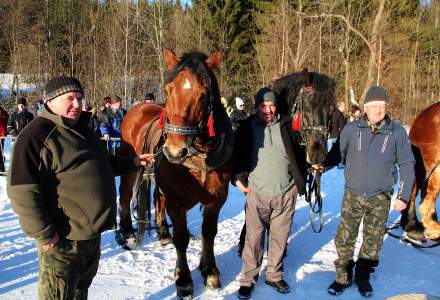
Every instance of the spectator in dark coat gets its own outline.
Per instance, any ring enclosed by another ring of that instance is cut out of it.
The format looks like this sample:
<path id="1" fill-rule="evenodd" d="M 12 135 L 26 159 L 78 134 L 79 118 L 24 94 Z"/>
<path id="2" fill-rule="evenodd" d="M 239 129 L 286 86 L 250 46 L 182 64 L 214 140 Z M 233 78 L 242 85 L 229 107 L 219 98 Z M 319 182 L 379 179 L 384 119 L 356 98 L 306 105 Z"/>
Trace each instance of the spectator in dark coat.
<path id="1" fill-rule="evenodd" d="M 4 137 L 7 136 L 7 124 L 9 116 L 7 112 L 0 105 L 0 137 Z M 1 153 L 0 162 L 0 172 L 4 172 L 5 171 L 4 166 L 3 148 L 4 144 L 4 139 L 2 139 L 1 142 L 1 149 L 0 155 Z"/>
<path id="2" fill-rule="evenodd" d="M 330 133 L 330 138 L 332 139 L 336 139 L 340 136 L 339 135 L 346 123 L 346 119 L 344 115 L 344 113 L 346 110 L 346 105 L 344 101 L 339 101 L 337 104 L 337 109 L 333 112 L 331 116 Z"/>
<path id="3" fill-rule="evenodd" d="M 17 106 L 17 111 L 13 112 L 9 118 L 7 125 L 8 134 L 13 135 L 11 136 L 17 137 L 24 127 L 28 125 L 34 118 L 33 114 L 27 110 L 27 106 L 26 99 L 22 97 L 19 97 L 16 102 Z"/>
<path id="4" fill-rule="evenodd" d="M 241 121 L 245 120 L 248 116 L 244 108 L 245 108 L 244 102 L 241 98 L 237 97 L 235 99 L 235 106 L 236 106 L 233 110 L 230 116 L 230 118 L 232 125 L 232 129 L 235 131 L 239 126 L 241 122 Z"/>

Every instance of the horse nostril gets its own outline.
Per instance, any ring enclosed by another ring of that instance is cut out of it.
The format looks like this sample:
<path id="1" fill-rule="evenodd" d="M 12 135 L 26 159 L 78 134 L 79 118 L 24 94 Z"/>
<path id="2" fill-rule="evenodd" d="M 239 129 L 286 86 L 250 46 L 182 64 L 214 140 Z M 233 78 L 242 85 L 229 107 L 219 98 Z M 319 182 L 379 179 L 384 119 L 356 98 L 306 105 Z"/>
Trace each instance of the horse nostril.
<path id="1" fill-rule="evenodd" d="M 181 151 L 181 156 L 182 158 L 187 156 L 188 152 L 188 149 L 187 148 L 183 148 Z"/>

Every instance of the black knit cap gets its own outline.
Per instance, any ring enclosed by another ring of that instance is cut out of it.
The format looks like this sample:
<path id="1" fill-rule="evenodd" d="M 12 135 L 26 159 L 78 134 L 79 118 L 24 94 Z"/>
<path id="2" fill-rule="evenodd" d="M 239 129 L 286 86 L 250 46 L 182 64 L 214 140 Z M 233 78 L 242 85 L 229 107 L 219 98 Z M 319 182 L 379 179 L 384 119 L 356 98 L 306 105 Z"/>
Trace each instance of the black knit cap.
<path id="1" fill-rule="evenodd" d="M 27 106 L 27 102 L 25 98 L 23 97 L 19 97 L 16 101 L 17 106 L 19 104 L 23 104 L 21 105 Z"/>
<path id="2" fill-rule="evenodd" d="M 267 87 L 263 87 L 257 92 L 255 96 L 255 100 L 254 107 L 257 108 L 261 103 L 266 102 L 271 102 L 277 105 L 277 98 L 275 94 L 271 89 Z"/>
<path id="3" fill-rule="evenodd" d="M 78 92 L 84 95 L 84 91 L 82 86 L 79 80 L 73 77 L 65 76 L 61 76 L 50 79 L 47 83 L 44 90 L 46 95 L 44 96 L 45 102 L 49 101 L 59 96 L 69 92 Z"/>
<path id="4" fill-rule="evenodd" d="M 373 86 L 368 89 L 365 99 L 364 104 L 366 104 L 373 101 L 383 101 L 387 104 L 388 104 L 388 100 L 386 92 L 384 88 L 380 86 Z"/>

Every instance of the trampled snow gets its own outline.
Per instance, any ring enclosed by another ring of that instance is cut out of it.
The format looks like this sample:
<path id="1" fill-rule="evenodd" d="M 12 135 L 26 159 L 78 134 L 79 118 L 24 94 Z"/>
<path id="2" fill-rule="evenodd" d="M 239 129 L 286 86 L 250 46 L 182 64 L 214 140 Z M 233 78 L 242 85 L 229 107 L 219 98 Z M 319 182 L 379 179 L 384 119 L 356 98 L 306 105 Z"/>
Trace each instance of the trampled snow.
<path id="1" fill-rule="evenodd" d="M 354 285 L 339 297 L 331 296 L 325 291 L 335 277 L 333 262 L 336 256 L 333 239 L 339 223 L 341 202 L 343 191 L 343 170 L 335 168 L 325 173 L 322 179 L 322 192 L 324 204 L 324 230 L 318 234 L 312 232 L 309 222 L 309 210 L 304 198 L 299 198 L 289 240 L 288 255 L 285 260 L 285 278 L 292 288 L 292 292 L 284 296 L 264 284 L 265 259 L 260 278 L 253 292 L 252 299 L 296 299 L 301 300 L 312 299 L 362 299 Z M 89 291 L 89 299 L 176 299 L 173 275 L 176 255 L 173 247 L 162 248 L 153 234 L 145 239 L 142 248 L 138 251 L 126 252 L 115 243 L 113 230 L 102 234 L 102 256 L 98 272 Z M 386 235 L 379 265 L 371 280 L 374 290 L 374 296 L 370 299 L 385 299 L 393 295 L 410 293 L 440 296 L 440 247 L 428 249 L 418 249 Z M 5 178 L 0 178 L 0 299 L 38 299 L 37 285 L 38 263 L 34 241 L 23 234 L 5 191 Z M 204 287 L 200 273 L 197 268 L 200 254 L 200 239 L 191 240 L 188 249 L 188 260 L 192 273 L 195 299 L 237 299 L 236 292 L 239 286 L 238 279 L 241 267 L 241 260 L 237 255 L 237 242 L 244 220 L 244 197 L 235 187 L 230 186 L 228 199 L 221 212 L 218 232 L 215 242 L 215 250 L 217 265 L 221 273 L 222 288 L 217 291 L 210 291 Z M 198 205 L 188 213 L 188 225 L 191 233 L 199 237 L 202 219 Z M 399 213 L 392 211 L 389 217 L 389 224 L 399 219 Z M 361 241 L 359 236 L 356 246 L 357 252 Z"/>

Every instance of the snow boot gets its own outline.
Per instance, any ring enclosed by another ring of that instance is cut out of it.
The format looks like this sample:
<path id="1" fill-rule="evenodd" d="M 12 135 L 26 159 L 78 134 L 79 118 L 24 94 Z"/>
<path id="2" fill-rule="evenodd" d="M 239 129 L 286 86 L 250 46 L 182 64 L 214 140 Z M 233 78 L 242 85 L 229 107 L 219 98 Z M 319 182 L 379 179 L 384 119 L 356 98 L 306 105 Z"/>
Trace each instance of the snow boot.
<path id="1" fill-rule="evenodd" d="M 355 264 L 353 260 L 351 260 L 346 267 L 347 275 L 347 282 L 345 283 L 340 283 L 336 281 L 335 281 L 329 286 L 327 290 L 329 294 L 336 296 L 338 296 L 342 294 L 346 288 L 350 287 L 352 285 L 353 275 L 353 268 Z"/>
<path id="2" fill-rule="evenodd" d="M 369 281 L 370 277 L 370 274 L 374 272 L 374 268 L 378 266 L 379 260 L 374 260 L 359 258 L 356 263 L 355 274 L 355 284 L 357 285 L 359 293 L 364 297 L 371 297 L 373 294 L 373 289 Z"/>

